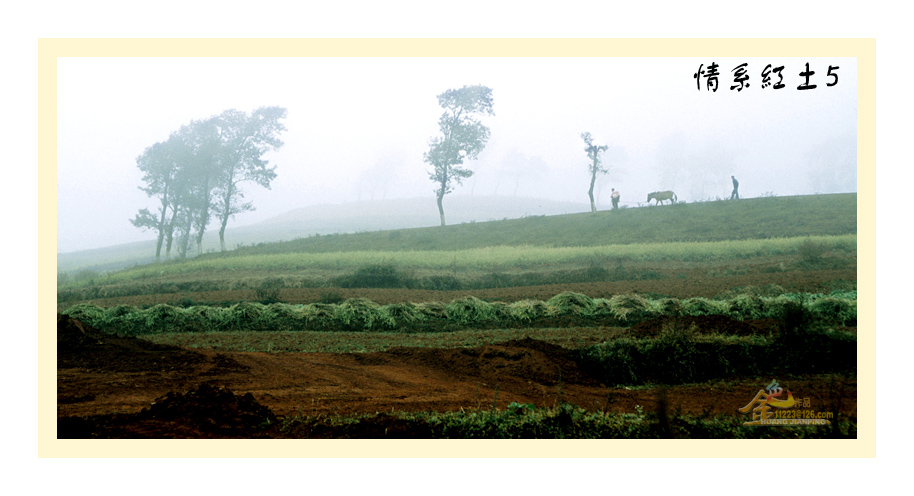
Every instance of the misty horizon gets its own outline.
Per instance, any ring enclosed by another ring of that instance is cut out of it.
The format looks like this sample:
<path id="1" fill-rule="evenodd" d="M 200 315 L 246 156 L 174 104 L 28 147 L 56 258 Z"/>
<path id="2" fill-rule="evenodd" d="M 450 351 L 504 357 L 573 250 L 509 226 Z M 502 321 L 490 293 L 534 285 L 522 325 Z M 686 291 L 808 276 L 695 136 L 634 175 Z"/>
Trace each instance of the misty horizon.
<path id="1" fill-rule="evenodd" d="M 278 173 L 269 190 L 250 183 L 242 188 L 257 210 L 238 215 L 227 227 L 249 226 L 303 207 L 385 199 L 428 198 L 435 217 L 434 192 L 422 155 L 435 134 L 441 110 L 435 97 L 445 90 L 478 83 L 493 89 L 495 115 L 481 120 L 491 129 L 491 138 L 478 159 L 464 164 L 476 173 L 451 195 L 533 198 L 586 205 L 589 180 L 582 132 L 592 132 L 595 143 L 609 146 L 602 158 L 610 173 L 599 176 L 594 192 L 598 208 L 608 208 L 610 187 L 622 191 L 622 205 L 645 204 L 647 192 L 670 189 L 686 202 L 730 197 L 732 176 L 739 178 L 741 198 L 856 191 L 856 60 L 844 58 L 783 58 L 505 59 L 125 59 L 61 58 L 58 63 L 58 254 L 156 238 L 155 233 L 141 231 L 128 222 L 139 209 L 155 205 L 139 188 L 142 183 L 135 157 L 185 124 L 234 108 L 246 112 L 272 104 L 288 109 L 282 148 L 265 156 Z M 697 90 L 692 74 L 712 61 L 721 65 L 719 91 Z M 758 72 L 768 63 L 785 66 L 785 90 L 762 89 Z M 731 91 L 731 68 L 745 62 L 750 67 L 750 87 L 741 92 Z M 806 61 L 816 71 L 814 91 L 796 91 Z M 838 84 L 827 88 L 825 74 L 829 66 L 840 66 Z"/>

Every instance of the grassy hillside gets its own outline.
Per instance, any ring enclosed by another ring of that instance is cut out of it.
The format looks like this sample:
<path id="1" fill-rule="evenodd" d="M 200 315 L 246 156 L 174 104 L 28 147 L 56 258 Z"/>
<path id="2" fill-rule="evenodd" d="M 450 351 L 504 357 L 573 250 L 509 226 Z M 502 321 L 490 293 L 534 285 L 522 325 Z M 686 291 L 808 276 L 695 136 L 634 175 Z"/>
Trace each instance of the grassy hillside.
<path id="1" fill-rule="evenodd" d="M 58 301 L 81 301 L 96 298 L 180 292 L 259 290 L 265 294 L 283 288 L 400 288 L 446 290 L 475 289 L 605 281 L 644 280 L 730 274 L 764 271 L 851 269 L 856 261 L 856 194 L 766 198 L 673 205 L 463 224 L 451 226 L 311 237 L 286 242 L 258 244 L 224 253 L 213 253 L 186 260 L 137 266 L 102 276 L 59 278 Z M 846 273 L 829 275 L 833 279 L 853 278 Z"/>
<path id="2" fill-rule="evenodd" d="M 291 241 L 243 247 L 226 254 L 209 254 L 202 258 L 228 256 L 308 252 L 435 250 L 461 250 L 495 246 L 513 246 L 522 245 L 552 247 L 595 246 L 622 244 L 644 244 L 674 242 L 698 242 L 857 234 L 857 196 L 850 194 L 757 198 L 735 201 L 720 201 L 635 208 L 564 215 L 530 217 L 500 221 L 467 223 L 449 226 L 309 237 Z"/>
<path id="3" fill-rule="evenodd" d="M 308 236 L 379 231 L 437 226 L 439 219 L 434 196 L 419 198 L 362 201 L 342 204 L 318 205 L 295 209 L 267 220 L 251 225 L 234 227 L 231 223 L 226 232 L 226 241 L 230 249 L 238 246 L 285 241 Z M 447 199 L 447 213 L 449 221 L 454 224 L 526 217 L 533 215 L 556 215 L 586 211 L 590 208 L 586 204 L 538 199 L 491 196 L 466 196 L 456 195 Z M 59 253 L 57 257 L 58 271 L 74 272 L 86 269 L 96 272 L 106 272 L 136 265 L 154 262 L 155 240 L 150 240 L 75 252 Z M 203 238 L 204 252 L 215 252 L 219 250 L 218 234 L 212 228 Z"/>

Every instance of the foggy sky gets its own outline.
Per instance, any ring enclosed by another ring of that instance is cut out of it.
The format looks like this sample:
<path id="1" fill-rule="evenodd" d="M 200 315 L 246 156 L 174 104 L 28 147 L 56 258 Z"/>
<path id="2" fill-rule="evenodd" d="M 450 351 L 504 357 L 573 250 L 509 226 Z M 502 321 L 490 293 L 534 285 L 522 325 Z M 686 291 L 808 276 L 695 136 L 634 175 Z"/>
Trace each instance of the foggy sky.
<path id="1" fill-rule="evenodd" d="M 856 61 L 850 58 L 766 58 L 204 58 L 58 58 L 58 253 L 153 239 L 156 234 L 139 230 L 129 223 L 139 209 L 156 206 L 138 187 L 143 184 L 135 158 L 189 121 L 206 118 L 232 108 L 248 112 L 258 107 L 276 105 L 288 109 L 282 149 L 265 157 L 278 169 L 271 191 L 249 183 L 242 189 L 258 210 L 238 215 L 228 227 L 252 224 L 303 206 L 383 198 L 432 197 L 434 188 L 422 158 L 430 138 L 439 135 L 437 94 L 466 85 L 483 84 L 493 89 L 495 116 L 482 119 L 491 128 L 491 139 L 478 160 L 466 163 L 476 173 L 452 194 L 532 197 L 587 203 L 588 161 L 580 133 L 591 132 L 595 143 L 610 146 L 603 159 L 610 172 L 597 183 L 598 208 L 608 208 L 610 187 L 620 189 L 624 206 L 637 207 L 650 191 L 672 189 L 685 202 L 730 197 L 731 174 L 739 178 L 741 198 L 856 191 Z M 693 73 L 714 61 L 721 66 L 718 92 L 697 91 Z M 784 66 L 784 90 L 761 89 L 761 70 L 768 64 Z M 732 68 L 748 62 L 749 88 L 733 92 Z M 808 61 L 817 89 L 797 91 Z M 826 87 L 828 66 L 840 66 L 838 85 Z"/>

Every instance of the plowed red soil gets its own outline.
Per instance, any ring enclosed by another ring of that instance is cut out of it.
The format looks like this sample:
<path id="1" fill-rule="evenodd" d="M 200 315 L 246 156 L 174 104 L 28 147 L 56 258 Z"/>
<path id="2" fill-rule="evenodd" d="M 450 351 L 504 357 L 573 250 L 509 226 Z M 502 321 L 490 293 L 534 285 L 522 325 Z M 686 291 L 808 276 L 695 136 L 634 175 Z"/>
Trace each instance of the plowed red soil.
<path id="1" fill-rule="evenodd" d="M 235 438 L 272 437 L 277 434 L 263 426 L 277 424 L 277 418 L 298 415 L 375 413 L 393 411 L 448 411 L 479 408 L 504 408 L 512 402 L 550 407 L 564 401 L 589 409 L 632 413 L 639 404 L 648 412 L 658 402 L 658 389 L 625 389 L 599 383 L 577 367 L 570 350 L 530 338 L 475 348 L 438 349 L 424 348 L 395 348 L 381 353 L 309 354 L 224 353 L 156 345 L 138 338 L 109 336 L 68 317 L 58 316 L 58 438 Z M 667 406 L 684 414 L 738 414 L 737 409 L 747 404 L 772 378 L 756 377 L 667 388 Z M 796 396 L 814 399 L 813 407 L 826 412 L 840 395 L 840 413 L 856 416 L 856 380 L 851 380 L 838 385 L 813 377 L 776 378 Z M 646 322 L 642 332 L 654 332 Z"/>

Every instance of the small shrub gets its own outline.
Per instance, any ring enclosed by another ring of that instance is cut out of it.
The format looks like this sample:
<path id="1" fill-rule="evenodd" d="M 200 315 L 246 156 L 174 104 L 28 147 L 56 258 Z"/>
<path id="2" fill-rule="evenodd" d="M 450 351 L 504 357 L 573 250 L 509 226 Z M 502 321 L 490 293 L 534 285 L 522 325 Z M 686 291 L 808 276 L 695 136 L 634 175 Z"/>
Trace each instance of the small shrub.
<path id="1" fill-rule="evenodd" d="M 330 305 L 331 304 L 336 304 L 341 303 L 345 299 L 341 293 L 333 291 L 329 291 L 320 293 L 318 303 Z"/>
<path id="2" fill-rule="evenodd" d="M 841 299 L 832 297 L 827 297 L 818 299 L 809 306 L 809 310 L 817 319 L 832 323 L 843 325 L 848 321 L 857 319 L 856 302 L 845 299 Z"/>
<path id="3" fill-rule="evenodd" d="M 279 278 L 270 278 L 264 280 L 254 289 L 258 300 L 263 304 L 267 304 L 280 302 L 279 296 L 281 287 L 284 287 L 284 281 Z"/>
<path id="4" fill-rule="evenodd" d="M 480 288 L 503 288 L 515 286 L 515 278 L 507 274 L 499 273 L 489 273 L 477 279 L 476 286 Z"/>
<path id="5" fill-rule="evenodd" d="M 828 246 L 822 242 L 816 242 L 809 238 L 807 238 L 798 247 L 797 252 L 803 262 L 814 264 L 821 261 L 825 254 L 828 250 Z"/>
<path id="6" fill-rule="evenodd" d="M 643 362 L 643 354 L 640 341 L 629 338 L 619 338 L 586 348 L 579 352 L 582 364 L 592 375 L 609 384 L 639 384 L 641 380 L 639 364 Z"/>
<path id="7" fill-rule="evenodd" d="M 98 278 L 100 274 L 96 271 L 91 269 L 81 269 L 73 275 L 72 279 L 74 283 L 79 284 L 89 285 L 94 284 Z"/>
<path id="8" fill-rule="evenodd" d="M 605 281 L 610 278 L 610 272 L 602 266 L 591 266 L 584 270 L 580 281 L 574 281 L 577 282 L 596 282 Z"/>
<path id="9" fill-rule="evenodd" d="M 455 277 L 451 276 L 431 276 L 424 278 L 421 285 L 423 289 L 446 291 L 451 291 L 463 289 L 463 284 Z"/>
<path id="10" fill-rule="evenodd" d="M 697 327 L 693 324 L 688 327 L 677 325 L 674 320 L 673 323 L 664 324 L 658 338 L 652 341 L 652 345 L 648 346 L 647 354 L 652 358 L 652 375 L 659 381 L 666 384 L 675 384 L 691 382 L 695 379 L 695 368 L 701 365 L 697 348 L 693 340 L 698 331 Z"/>
<path id="11" fill-rule="evenodd" d="M 185 308 L 189 308 L 195 306 L 196 302 L 191 298 L 186 296 L 179 299 L 179 300 L 174 303 L 174 306 Z"/>
<path id="12" fill-rule="evenodd" d="M 349 288 L 406 288 L 415 287 L 416 283 L 413 279 L 403 274 L 393 265 L 374 264 L 361 267 L 355 271 L 352 275 L 338 278 L 334 280 L 340 287 Z"/>
<path id="13" fill-rule="evenodd" d="M 739 319 L 756 319 L 763 318 L 765 314 L 765 305 L 762 299 L 758 296 L 744 295 L 740 295 L 730 301 L 730 316 Z"/>

